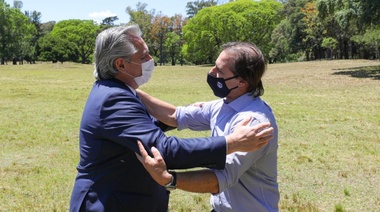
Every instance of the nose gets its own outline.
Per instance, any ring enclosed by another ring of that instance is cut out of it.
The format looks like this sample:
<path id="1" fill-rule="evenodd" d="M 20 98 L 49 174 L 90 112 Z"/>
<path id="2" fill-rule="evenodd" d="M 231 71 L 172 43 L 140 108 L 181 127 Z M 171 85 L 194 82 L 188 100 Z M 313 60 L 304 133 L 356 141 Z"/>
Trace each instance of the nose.
<path id="1" fill-rule="evenodd" d="M 216 76 L 217 70 L 216 72 L 217 69 L 215 65 L 214 67 L 212 67 L 208 73 L 212 76 Z"/>
<path id="2" fill-rule="evenodd" d="M 152 59 L 153 57 L 149 54 L 148 53 L 145 57 L 145 60 L 143 61 L 148 61 Z"/>

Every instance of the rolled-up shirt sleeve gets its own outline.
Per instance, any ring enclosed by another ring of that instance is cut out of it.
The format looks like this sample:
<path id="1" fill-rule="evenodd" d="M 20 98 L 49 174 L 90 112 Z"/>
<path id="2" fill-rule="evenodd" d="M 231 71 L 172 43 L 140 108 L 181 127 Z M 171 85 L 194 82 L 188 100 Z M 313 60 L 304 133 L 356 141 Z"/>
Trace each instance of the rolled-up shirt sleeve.
<path id="1" fill-rule="evenodd" d="M 179 130 L 186 129 L 190 129 L 195 131 L 210 130 L 211 111 L 213 103 L 207 103 L 202 106 L 188 106 L 184 107 L 182 106 L 176 108 L 177 128 Z"/>

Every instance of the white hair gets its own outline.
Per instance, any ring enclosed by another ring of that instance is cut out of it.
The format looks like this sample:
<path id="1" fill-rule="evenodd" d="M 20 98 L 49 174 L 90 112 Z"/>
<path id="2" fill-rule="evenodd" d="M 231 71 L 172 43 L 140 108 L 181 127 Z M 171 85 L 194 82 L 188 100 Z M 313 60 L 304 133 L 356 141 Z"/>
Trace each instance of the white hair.
<path id="1" fill-rule="evenodd" d="M 132 39 L 137 37 L 141 39 L 142 33 L 138 25 L 131 25 L 129 26 L 120 26 L 109 28 L 101 32 L 96 38 L 94 58 L 95 58 L 94 72 L 94 76 L 97 80 L 102 79 L 112 79 L 118 71 L 115 66 L 115 60 L 119 58 L 123 58 L 129 61 L 132 55 L 137 52 L 137 50 L 132 42 Z"/>

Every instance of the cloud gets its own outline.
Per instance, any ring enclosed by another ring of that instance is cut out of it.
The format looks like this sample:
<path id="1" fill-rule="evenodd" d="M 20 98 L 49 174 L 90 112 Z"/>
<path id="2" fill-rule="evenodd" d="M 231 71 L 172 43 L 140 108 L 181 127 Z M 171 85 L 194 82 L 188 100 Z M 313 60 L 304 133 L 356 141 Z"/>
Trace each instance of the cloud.
<path id="1" fill-rule="evenodd" d="M 87 15 L 91 18 L 95 20 L 100 21 L 108 17 L 117 16 L 117 14 L 113 13 L 109 10 L 106 10 L 98 12 L 93 12 Z"/>

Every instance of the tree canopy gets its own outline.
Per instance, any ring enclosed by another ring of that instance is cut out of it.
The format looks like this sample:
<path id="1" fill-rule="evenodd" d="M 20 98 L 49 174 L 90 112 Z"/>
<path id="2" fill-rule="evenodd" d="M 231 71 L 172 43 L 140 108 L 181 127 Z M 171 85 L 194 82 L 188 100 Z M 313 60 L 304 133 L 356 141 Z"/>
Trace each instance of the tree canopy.
<path id="1" fill-rule="evenodd" d="M 84 63 L 88 63 L 92 62 L 91 54 L 93 54 L 95 46 L 95 40 L 100 28 L 98 24 L 91 20 L 81 20 L 73 19 L 71 20 L 66 20 L 58 22 L 54 27 L 51 33 L 52 37 L 58 37 L 69 42 L 71 47 L 73 47 L 68 54 L 71 61 Z"/>
<path id="2" fill-rule="evenodd" d="M 262 51 L 267 56 L 270 50 L 271 33 L 280 21 L 280 17 L 278 13 L 282 6 L 280 3 L 274 0 L 253 1 L 247 0 L 239 0 L 241 1 L 231 2 L 221 5 L 204 8 L 193 17 L 184 28 L 184 37 L 186 41 L 185 48 L 185 58 L 198 64 L 203 63 L 213 63 L 219 52 L 221 45 L 230 41 L 245 41 L 255 43 Z"/>
<path id="3" fill-rule="evenodd" d="M 33 42 L 33 38 L 37 33 L 36 27 L 30 22 L 29 18 L 22 13 L 19 8 L 23 4 L 20 2 L 15 2 L 15 7 L 11 8 L 4 0 L 0 0 L 0 50 L 1 64 L 4 64 L 6 58 L 17 58 L 17 60 L 22 62 L 24 57 L 31 57 L 34 53 Z"/>
<path id="4" fill-rule="evenodd" d="M 380 0 L 284 0 L 280 1 L 272 0 L 232 0 L 226 1 L 204 0 L 188 1 L 186 8 L 186 15 L 178 14 L 168 16 L 153 9 L 147 10 L 148 4 L 139 2 L 134 7 L 127 5 L 125 11 L 130 17 L 129 22 L 120 25 L 138 24 L 143 32 L 143 36 L 156 63 L 161 65 L 168 64 L 206 64 L 214 62 L 223 44 L 232 41 L 243 41 L 255 43 L 262 51 L 270 63 L 281 62 L 328 59 L 350 59 L 354 58 L 375 59 L 380 59 Z M 118 16 L 107 17 L 100 23 L 89 20 L 78 20 L 74 19 L 41 23 L 41 13 L 37 11 L 22 11 L 23 3 L 19 0 L 15 0 L 12 6 L 0 0 L 0 51 L 1 65 L 10 60 L 22 64 L 24 59 L 32 64 L 35 60 L 50 61 L 70 61 L 82 63 L 92 63 L 96 35 L 102 30 L 114 26 Z"/>

